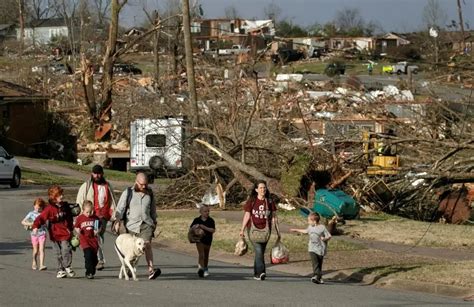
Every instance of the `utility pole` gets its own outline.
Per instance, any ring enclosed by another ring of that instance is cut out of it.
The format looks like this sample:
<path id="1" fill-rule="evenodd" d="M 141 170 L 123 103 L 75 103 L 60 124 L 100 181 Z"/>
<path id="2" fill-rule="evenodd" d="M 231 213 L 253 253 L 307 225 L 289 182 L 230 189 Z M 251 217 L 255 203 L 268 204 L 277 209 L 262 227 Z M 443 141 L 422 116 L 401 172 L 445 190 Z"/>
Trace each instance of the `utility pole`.
<path id="1" fill-rule="evenodd" d="M 459 18 L 459 22 L 461 30 L 462 40 L 462 52 L 464 53 L 466 47 L 465 42 L 464 25 L 462 13 L 462 9 L 460 0 L 457 0 L 458 12 Z"/>
<path id="2" fill-rule="evenodd" d="M 192 123 L 193 127 L 197 127 L 199 124 L 199 119 L 197 99 L 194 70 L 193 57 L 192 45 L 190 25 L 190 15 L 189 0 L 182 0 L 183 21 L 185 49 L 186 67 L 188 86 L 188 88 L 193 116 L 192 117 Z"/>

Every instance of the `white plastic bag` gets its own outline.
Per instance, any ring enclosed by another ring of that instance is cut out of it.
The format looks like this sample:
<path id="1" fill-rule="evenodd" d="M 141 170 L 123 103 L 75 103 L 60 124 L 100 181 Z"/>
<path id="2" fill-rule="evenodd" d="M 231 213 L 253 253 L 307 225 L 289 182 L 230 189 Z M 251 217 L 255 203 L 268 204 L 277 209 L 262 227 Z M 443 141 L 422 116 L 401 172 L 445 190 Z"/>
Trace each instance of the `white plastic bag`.
<path id="1" fill-rule="evenodd" d="M 235 246 L 235 250 L 234 255 L 241 256 L 242 256 L 246 254 L 248 250 L 248 246 L 244 238 L 240 238 L 238 242 L 237 242 Z"/>
<path id="2" fill-rule="evenodd" d="M 283 243 L 282 244 L 280 240 L 277 240 L 271 251 L 271 263 L 274 264 L 284 264 L 289 262 L 289 251 L 287 247 L 285 247 Z"/>

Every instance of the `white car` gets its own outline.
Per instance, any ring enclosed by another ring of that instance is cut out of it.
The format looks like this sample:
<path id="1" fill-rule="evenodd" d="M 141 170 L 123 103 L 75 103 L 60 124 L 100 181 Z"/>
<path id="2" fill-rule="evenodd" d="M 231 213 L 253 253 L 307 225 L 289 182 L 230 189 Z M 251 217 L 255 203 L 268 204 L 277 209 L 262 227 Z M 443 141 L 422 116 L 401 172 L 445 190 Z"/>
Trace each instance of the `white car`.
<path id="1" fill-rule="evenodd" d="M 8 154 L 8 152 L 0 145 L 0 183 L 10 184 L 11 188 L 17 188 L 20 186 L 21 178 L 21 173 L 19 161 L 12 156 Z"/>

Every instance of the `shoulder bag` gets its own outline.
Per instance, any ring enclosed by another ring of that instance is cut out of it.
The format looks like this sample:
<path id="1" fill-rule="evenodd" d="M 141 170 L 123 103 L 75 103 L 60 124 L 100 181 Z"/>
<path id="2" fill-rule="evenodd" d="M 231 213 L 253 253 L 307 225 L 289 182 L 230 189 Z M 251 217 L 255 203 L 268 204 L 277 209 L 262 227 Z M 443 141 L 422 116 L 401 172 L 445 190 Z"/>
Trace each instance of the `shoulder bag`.
<path id="1" fill-rule="evenodd" d="M 262 229 L 256 228 L 253 223 L 252 218 L 250 218 L 250 227 L 248 230 L 248 236 L 251 241 L 255 243 L 266 243 L 270 239 L 271 233 L 271 212 L 268 207 L 267 200 L 266 198 L 265 200 L 265 215 L 267 220 L 266 223 L 265 227 Z"/>

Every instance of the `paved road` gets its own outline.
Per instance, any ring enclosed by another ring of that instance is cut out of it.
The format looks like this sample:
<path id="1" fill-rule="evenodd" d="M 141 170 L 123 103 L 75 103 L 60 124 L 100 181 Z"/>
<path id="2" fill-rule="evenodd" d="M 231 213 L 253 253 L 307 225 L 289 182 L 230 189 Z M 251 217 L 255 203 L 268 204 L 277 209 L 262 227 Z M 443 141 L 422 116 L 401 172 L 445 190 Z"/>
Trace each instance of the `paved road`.
<path id="1" fill-rule="evenodd" d="M 417 75 L 413 75 L 413 80 L 418 94 L 429 95 L 433 94 L 447 101 L 454 102 L 464 101 L 473 96 L 473 89 L 465 89 L 454 86 L 452 88 L 445 85 L 441 85 L 434 83 L 428 82 Z M 380 88 L 387 85 L 397 85 L 400 79 L 404 80 L 408 82 L 408 77 L 405 75 L 367 75 L 361 74 L 356 77 L 368 88 Z M 330 78 L 322 74 L 304 74 L 304 79 L 314 81 L 318 81 L 329 80 Z M 340 76 L 341 81 L 345 81 L 349 75 Z"/>
<path id="2" fill-rule="evenodd" d="M 391 291 L 368 286 L 359 286 L 355 284 L 329 283 L 322 285 L 311 284 L 307 278 L 269 271 L 269 279 L 263 282 L 254 281 L 250 277 L 252 273 L 250 268 L 218 262 L 211 262 L 211 277 L 200 281 L 196 274 L 195 258 L 183 254 L 154 250 L 156 261 L 163 270 L 163 275 L 154 281 L 147 281 L 143 258 L 138 269 L 140 282 L 118 280 L 118 260 L 113 251 L 112 237 L 106 237 L 106 251 L 107 267 L 93 280 L 84 279 L 84 273 L 82 252 L 76 252 L 73 257 L 73 265 L 79 277 L 68 279 L 56 279 L 51 247 L 47 249 L 46 263 L 49 269 L 45 272 L 31 271 L 30 266 L 30 245 L 27 232 L 23 230 L 19 222 L 30 208 L 35 196 L 44 192 L 44 188 L 23 187 L 17 190 L 0 187 L 0 306 L 25 305 L 36 306 L 68 304 L 75 305 L 112 305 L 117 306 L 170 305 L 281 305 L 372 306 L 439 305 L 463 305 L 459 300 L 417 293 Z"/>

